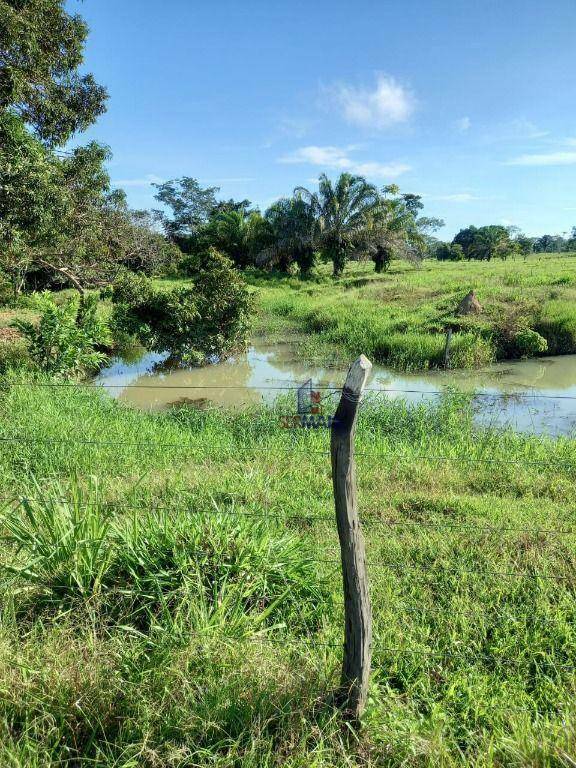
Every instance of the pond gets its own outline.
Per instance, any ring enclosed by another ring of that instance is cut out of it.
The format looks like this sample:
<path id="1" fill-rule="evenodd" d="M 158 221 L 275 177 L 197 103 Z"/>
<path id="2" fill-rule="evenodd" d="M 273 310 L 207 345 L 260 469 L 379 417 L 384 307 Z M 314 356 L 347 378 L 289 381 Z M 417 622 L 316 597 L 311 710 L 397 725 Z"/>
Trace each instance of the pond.
<path id="1" fill-rule="evenodd" d="M 325 366 L 303 362 L 298 354 L 297 341 L 272 344 L 265 339 L 255 339 L 247 352 L 224 361 L 198 368 L 174 368 L 167 365 L 167 354 L 143 352 L 139 359 L 130 361 L 118 358 L 96 376 L 95 383 L 105 385 L 111 395 L 126 404 L 140 409 L 161 410 L 182 401 L 201 407 L 208 404 L 233 407 L 262 402 L 270 402 L 310 378 L 318 387 L 341 388 L 347 366 Z M 377 395 L 417 402 L 438 397 L 437 393 L 449 387 L 476 394 L 474 401 L 477 420 L 481 423 L 513 427 L 517 430 L 555 435 L 576 435 L 576 354 L 500 363 L 479 370 L 422 372 L 414 374 L 399 373 L 375 364 L 367 388 L 387 390 Z"/>

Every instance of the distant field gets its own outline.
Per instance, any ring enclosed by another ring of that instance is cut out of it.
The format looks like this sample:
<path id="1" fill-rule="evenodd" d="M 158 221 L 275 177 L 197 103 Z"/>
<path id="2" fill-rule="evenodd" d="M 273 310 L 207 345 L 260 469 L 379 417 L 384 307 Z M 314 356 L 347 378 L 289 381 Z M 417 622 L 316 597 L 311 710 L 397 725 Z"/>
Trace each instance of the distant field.
<path id="1" fill-rule="evenodd" d="M 261 308 L 267 315 L 288 319 L 304 331 L 315 335 L 307 347 L 311 355 L 315 346 L 331 345 L 347 355 L 363 351 L 373 359 L 408 371 L 437 367 L 442 364 L 447 327 L 453 328 L 452 366 L 465 368 L 480 366 L 493 361 L 535 355 L 520 345 L 518 333 L 527 330 L 535 331 L 547 341 L 547 354 L 576 353 L 576 254 L 536 254 L 524 260 L 456 263 L 427 260 L 418 269 L 405 262 L 394 261 L 388 274 L 376 275 L 371 264 L 350 263 L 342 279 L 334 281 L 321 271 L 318 281 L 302 282 L 294 278 L 252 279 L 260 286 Z M 455 313 L 460 300 L 473 288 L 484 310 L 479 316 L 457 317 Z"/>

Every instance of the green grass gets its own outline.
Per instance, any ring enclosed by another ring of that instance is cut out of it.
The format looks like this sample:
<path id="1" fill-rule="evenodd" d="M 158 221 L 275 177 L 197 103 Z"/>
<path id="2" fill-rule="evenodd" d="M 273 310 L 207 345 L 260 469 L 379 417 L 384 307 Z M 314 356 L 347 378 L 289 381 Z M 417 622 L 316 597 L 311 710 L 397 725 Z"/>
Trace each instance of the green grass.
<path id="1" fill-rule="evenodd" d="M 376 275 L 371 264 L 350 263 L 342 279 L 332 281 L 322 267 L 315 281 L 301 282 L 294 278 L 249 278 L 259 288 L 263 313 L 268 316 L 284 317 L 315 338 L 319 357 L 329 345 L 344 357 L 361 349 L 372 359 L 406 370 L 418 370 L 443 366 L 446 328 L 451 327 L 454 331 L 451 359 L 452 367 L 469 368 L 481 366 L 496 360 L 518 357 L 521 353 L 514 337 L 519 331 L 529 328 L 541 334 L 547 341 L 549 354 L 576 353 L 576 255 L 537 254 L 526 259 L 507 262 L 439 262 L 426 260 L 419 269 L 404 262 L 394 262 L 388 274 Z M 461 318 L 454 314 L 460 301 L 471 288 L 475 290 L 484 310 L 480 316 Z"/>
<path id="2" fill-rule="evenodd" d="M 357 439 L 360 504 L 366 537 L 375 627 L 373 670 L 369 702 L 360 735 L 350 734 L 329 702 L 339 677 L 343 624 L 337 538 L 333 518 L 327 432 L 282 430 L 279 416 L 294 409 L 292 402 L 238 412 L 185 409 L 149 414 L 123 408 L 95 389 L 4 386 L 0 394 L 0 435 L 29 438 L 29 442 L 3 442 L 0 457 L 0 496 L 40 499 L 22 504 L 4 501 L 0 565 L 0 764 L 13 766 L 338 766 L 570 766 L 575 759 L 576 534 L 557 535 L 551 530 L 571 530 L 576 489 L 576 443 L 474 428 L 468 399 L 451 395 L 434 405 L 408 406 L 400 401 L 368 400 L 362 410 Z"/>

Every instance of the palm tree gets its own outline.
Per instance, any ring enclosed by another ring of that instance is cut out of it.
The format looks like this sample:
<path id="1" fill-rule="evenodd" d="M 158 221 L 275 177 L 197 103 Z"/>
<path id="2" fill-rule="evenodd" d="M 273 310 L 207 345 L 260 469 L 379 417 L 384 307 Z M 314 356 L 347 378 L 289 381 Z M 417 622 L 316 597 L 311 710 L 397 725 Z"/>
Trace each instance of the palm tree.
<path id="1" fill-rule="evenodd" d="M 246 216 L 243 211 L 231 210 L 216 214 L 206 226 L 202 234 L 209 244 L 214 246 L 223 252 L 240 268 L 244 268 L 253 262 L 253 257 L 269 242 L 271 235 L 270 228 L 268 224 L 257 210 Z"/>
<path id="2" fill-rule="evenodd" d="M 378 204 L 370 214 L 365 232 L 364 243 L 364 249 L 371 257 L 375 265 L 375 271 L 379 273 L 387 270 L 391 262 L 393 255 L 400 253 L 410 243 L 414 240 L 416 233 L 416 220 L 413 212 L 406 203 L 404 196 L 398 198 L 398 188 L 394 185 L 390 185 L 384 188 Z M 389 192 L 394 196 L 388 197 Z"/>
<path id="3" fill-rule="evenodd" d="M 333 263 L 333 273 L 335 277 L 340 276 L 350 255 L 357 249 L 363 238 L 371 215 L 375 212 L 379 204 L 378 191 L 362 177 L 343 172 L 334 184 L 324 173 L 319 177 L 319 190 L 315 194 L 304 188 L 297 188 L 294 192 L 309 204 L 317 221 L 319 246 L 324 256 Z"/>
<path id="4" fill-rule="evenodd" d="M 272 233 L 272 242 L 262 251 L 259 259 L 261 263 L 276 263 L 282 271 L 287 271 L 293 261 L 297 263 L 302 276 L 308 276 L 314 265 L 315 255 L 315 240 L 316 220 L 312 206 L 300 196 L 295 196 L 291 198 L 282 198 L 269 207 L 265 214 L 265 220 L 269 223 Z"/>

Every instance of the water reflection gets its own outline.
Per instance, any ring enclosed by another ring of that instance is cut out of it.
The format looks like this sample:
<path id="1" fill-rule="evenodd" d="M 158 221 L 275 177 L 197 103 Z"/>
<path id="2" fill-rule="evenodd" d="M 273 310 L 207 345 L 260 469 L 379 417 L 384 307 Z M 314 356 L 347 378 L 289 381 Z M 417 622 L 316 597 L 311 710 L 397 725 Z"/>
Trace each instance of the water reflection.
<path id="1" fill-rule="evenodd" d="M 99 374 L 95 382 L 106 384 L 111 395 L 134 407 L 151 410 L 163 409 L 180 401 L 209 401 L 214 404 L 229 407 L 239 407 L 245 404 L 273 401 L 278 395 L 310 378 L 317 386 L 340 388 L 344 379 L 346 365 L 326 366 L 302 362 L 296 342 L 271 345 L 264 340 L 256 340 L 246 353 L 219 363 L 200 368 L 175 368 L 169 364 L 167 354 L 145 353 L 136 361 L 116 360 Z M 576 433 L 576 356 L 563 356 L 496 364 L 481 370 L 399 374 L 376 364 L 367 387 L 387 390 L 383 396 L 416 402 L 437 397 L 435 393 L 449 387 L 482 394 L 474 399 L 478 422 L 501 425 L 509 425 L 519 430 L 556 435 Z"/>

